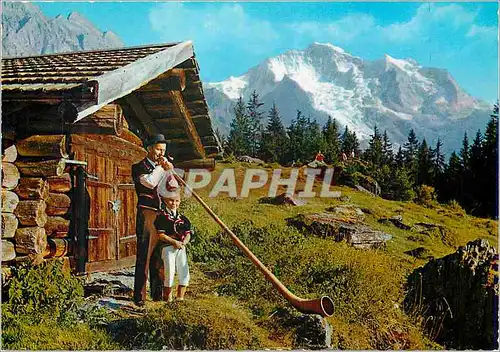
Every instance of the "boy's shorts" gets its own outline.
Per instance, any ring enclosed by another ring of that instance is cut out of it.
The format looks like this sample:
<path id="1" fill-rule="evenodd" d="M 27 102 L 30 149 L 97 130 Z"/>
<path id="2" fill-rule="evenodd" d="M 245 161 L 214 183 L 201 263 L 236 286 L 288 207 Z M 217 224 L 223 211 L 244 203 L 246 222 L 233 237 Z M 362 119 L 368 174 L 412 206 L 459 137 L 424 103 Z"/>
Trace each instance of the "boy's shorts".
<path id="1" fill-rule="evenodd" d="M 164 285 L 166 287 L 173 287 L 175 274 L 177 272 L 178 277 L 179 285 L 184 286 L 188 286 L 190 278 L 187 256 L 186 249 L 184 246 L 182 249 L 175 249 L 174 246 L 165 246 L 162 250 L 162 260 L 163 258 L 165 276 Z"/>

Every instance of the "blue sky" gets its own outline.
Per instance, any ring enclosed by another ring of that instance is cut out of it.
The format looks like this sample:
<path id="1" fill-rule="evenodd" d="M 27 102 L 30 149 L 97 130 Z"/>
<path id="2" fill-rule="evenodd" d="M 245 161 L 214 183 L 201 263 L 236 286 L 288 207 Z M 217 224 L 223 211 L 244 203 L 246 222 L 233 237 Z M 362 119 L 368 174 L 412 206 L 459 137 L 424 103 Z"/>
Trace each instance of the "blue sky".
<path id="1" fill-rule="evenodd" d="M 448 70 L 468 93 L 494 103 L 498 96 L 498 41 L 497 37 L 498 15 L 498 6 L 497 2 L 485 3 L 324 3 L 265 3 L 225 2 L 221 3 L 131 2 L 47 2 L 38 4 L 47 17 L 54 17 L 59 14 L 66 15 L 73 11 L 81 13 L 102 30 L 110 30 L 116 33 L 127 46 L 186 40 L 192 40 L 201 70 L 202 79 L 206 81 L 217 81 L 242 74 L 265 59 L 291 49 L 303 49 L 313 42 L 328 42 L 341 47 L 352 54 L 368 60 L 380 59 L 385 54 L 398 58 L 414 58 L 420 65 L 444 68 Z"/>

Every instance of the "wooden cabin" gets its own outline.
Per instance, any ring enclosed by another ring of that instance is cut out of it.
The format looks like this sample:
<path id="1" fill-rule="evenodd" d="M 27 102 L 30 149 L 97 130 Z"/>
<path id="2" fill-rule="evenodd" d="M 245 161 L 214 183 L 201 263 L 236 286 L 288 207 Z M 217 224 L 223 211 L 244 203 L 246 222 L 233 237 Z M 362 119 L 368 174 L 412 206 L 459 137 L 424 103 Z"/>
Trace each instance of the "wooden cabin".
<path id="1" fill-rule="evenodd" d="M 142 143 L 150 134 L 163 133 L 170 142 L 168 150 L 178 168 L 214 168 L 214 156 L 221 152 L 220 144 L 213 130 L 199 75 L 199 69 L 191 42 L 176 43 L 117 49 L 2 59 L 2 264 L 64 256 L 76 272 L 94 272 L 134 266 L 136 250 L 135 221 L 137 200 L 131 176 L 131 166 L 147 155 Z"/>

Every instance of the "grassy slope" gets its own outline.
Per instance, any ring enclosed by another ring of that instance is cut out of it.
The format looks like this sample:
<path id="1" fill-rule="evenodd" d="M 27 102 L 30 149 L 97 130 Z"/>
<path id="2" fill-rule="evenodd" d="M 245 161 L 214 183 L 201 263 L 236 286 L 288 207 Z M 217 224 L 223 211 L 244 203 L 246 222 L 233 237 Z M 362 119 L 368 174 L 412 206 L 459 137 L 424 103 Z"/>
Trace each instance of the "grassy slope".
<path id="1" fill-rule="evenodd" d="M 286 225 L 285 219 L 300 213 L 320 212 L 334 205 L 345 204 L 337 199 L 311 198 L 305 206 L 296 207 L 259 204 L 258 199 L 267 195 L 267 188 L 252 190 L 248 198 L 234 199 L 222 194 L 215 198 L 209 198 L 208 194 L 223 168 L 235 169 L 239 193 L 247 164 L 221 164 L 213 171 L 211 184 L 198 192 L 208 204 L 280 280 L 293 292 L 302 297 L 315 298 L 325 294 L 334 299 L 335 313 L 328 320 L 333 329 L 333 347 L 339 349 L 420 349 L 439 348 L 422 333 L 418 317 L 408 317 L 401 310 L 406 277 L 414 268 L 425 264 L 425 260 L 410 257 L 402 252 L 421 246 L 426 247 L 434 257 L 440 257 L 453 252 L 457 246 L 479 237 L 488 239 L 492 244 L 497 244 L 498 225 L 496 221 L 475 218 L 446 207 L 428 208 L 411 203 L 387 201 L 341 186 L 331 187 L 352 198 L 350 202 L 366 210 L 366 222 L 375 228 L 385 231 L 393 236 L 385 251 L 357 250 L 344 244 L 304 235 Z M 192 279 L 186 302 L 180 303 L 148 302 L 144 318 L 130 321 L 117 318 L 124 326 L 117 334 L 106 334 L 100 329 L 91 329 L 85 324 L 66 329 L 48 322 L 36 327 L 20 322 L 3 331 L 2 339 L 6 347 L 20 349 L 150 349 L 173 348 L 242 349 L 285 348 L 293 346 L 293 330 L 282 323 L 281 317 L 294 312 L 285 301 L 231 242 L 193 197 L 184 200 L 182 207 L 196 228 L 196 237 L 189 250 Z M 393 226 L 378 224 L 378 218 L 401 214 L 405 223 L 430 222 L 445 225 L 451 232 L 455 246 L 446 245 L 438 236 L 416 236 L 413 232 L 400 230 Z M 305 178 L 301 174 L 298 188 L 302 189 Z"/>
<path id="2" fill-rule="evenodd" d="M 449 208 L 440 206 L 431 209 L 413 203 L 382 200 L 344 186 L 333 186 L 331 190 L 338 190 L 351 198 L 350 203 L 369 210 L 366 215 L 366 223 L 393 236 L 385 251 L 356 250 L 345 245 L 326 240 L 307 237 L 301 249 L 276 245 L 275 248 L 264 240 L 261 246 L 251 242 L 249 246 L 270 269 L 280 264 L 281 279 L 293 292 L 314 298 L 322 294 L 335 295 L 336 312 L 329 320 L 334 330 L 334 347 L 351 349 L 378 348 L 429 348 L 433 346 L 422 334 L 415 319 L 411 319 L 404 315 L 399 308 L 403 299 L 405 278 L 414 268 L 425 264 L 425 260 L 413 258 L 402 252 L 424 245 L 435 258 L 455 252 L 456 247 L 476 238 L 485 238 L 496 246 L 498 223 L 491 220 L 475 218 Z M 337 199 L 310 198 L 306 205 L 298 207 L 259 204 L 258 199 L 267 195 L 267 187 L 251 191 L 249 198 L 233 199 L 222 193 L 215 198 L 208 198 L 208 194 L 223 168 L 234 168 L 239 192 L 247 164 L 219 164 L 213 173 L 211 185 L 197 192 L 230 228 L 252 220 L 253 227 L 260 228 L 273 224 L 277 230 L 286 232 L 285 219 L 300 213 L 320 212 L 332 206 L 344 203 Z M 271 315 L 276 307 L 288 305 L 276 298 L 259 299 L 265 290 L 273 291 L 271 285 L 259 283 L 264 280 L 260 273 L 246 274 L 247 271 L 257 271 L 250 265 L 235 265 L 232 274 L 210 279 L 201 273 L 214 268 L 199 262 L 192 265 L 195 277 L 203 278 L 203 284 L 198 286 L 196 278 L 191 289 L 191 296 L 212 295 L 230 282 L 242 292 L 228 290 L 225 295 L 233 295 L 253 311 L 256 324 L 267 327 L 277 343 L 290 344 L 290 340 L 276 338 L 274 327 L 265 314 Z M 411 225 L 418 222 L 434 223 L 446 226 L 451 232 L 453 246 L 445 244 L 439 237 L 425 236 L 416 236 L 419 243 L 411 239 L 413 232 L 401 230 L 391 225 L 383 225 L 377 222 L 378 218 L 399 215 L 403 216 L 404 222 Z M 194 198 L 184 199 L 184 209 L 204 239 L 215 237 L 220 228 L 206 213 Z M 344 286 L 324 279 L 321 284 L 311 283 L 302 285 L 300 280 L 306 280 L 305 271 L 314 274 L 316 269 L 341 277 L 346 275 L 336 269 L 346 267 L 352 278 Z M 305 178 L 300 175 L 298 189 L 302 189 Z M 320 185 L 314 188 L 319 193 Z"/>

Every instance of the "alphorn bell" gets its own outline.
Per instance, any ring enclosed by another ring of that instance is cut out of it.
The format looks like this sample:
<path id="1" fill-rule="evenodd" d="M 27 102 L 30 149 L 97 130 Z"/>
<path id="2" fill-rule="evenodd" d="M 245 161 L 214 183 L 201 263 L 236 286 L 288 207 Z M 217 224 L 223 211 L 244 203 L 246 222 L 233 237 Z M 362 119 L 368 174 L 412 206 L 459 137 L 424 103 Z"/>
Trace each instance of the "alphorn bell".
<path id="1" fill-rule="evenodd" d="M 175 178 L 189 190 L 205 209 L 209 214 L 227 233 L 235 244 L 253 263 L 275 287 L 286 300 L 299 311 L 306 314 L 319 314 L 325 317 L 331 316 L 334 311 L 333 301 L 327 296 L 322 296 L 321 298 L 308 300 L 299 297 L 290 292 L 276 277 L 241 241 L 221 219 L 217 216 L 191 187 L 178 175 L 174 172 Z"/>

